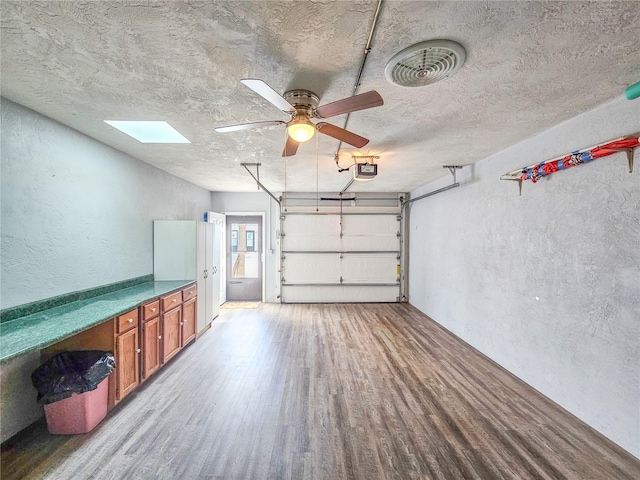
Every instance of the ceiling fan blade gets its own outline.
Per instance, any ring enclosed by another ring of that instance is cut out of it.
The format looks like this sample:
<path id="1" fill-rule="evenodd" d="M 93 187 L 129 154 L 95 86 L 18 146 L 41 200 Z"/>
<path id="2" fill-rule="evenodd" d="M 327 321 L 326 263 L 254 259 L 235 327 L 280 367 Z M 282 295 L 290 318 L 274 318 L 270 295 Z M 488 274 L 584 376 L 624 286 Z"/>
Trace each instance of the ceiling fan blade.
<path id="1" fill-rule="evenodd" d="M 287 138 L 286 142 L 282 156 L 285 157 L 292 156 L 296 154 L 299 144 L 298 142 L 288 135 L 287 134 Z"/>
<path id="2" fill-rule="evenodd" d="M 375 91 L 371 91 L 357 95 L 340 100 L 321 106 L 316 109 L 316 114 L 321 118 L 327 118 L 342 114 L 375 107 L 382 106 L 384 102 L 381 96 Z"/>
<path id="3" fill-rule="evenodd" d="M 239 81 L 267 100 L 279 109 L 286 112 L 295 113 L 295 108 L 285 99 L 262 80 L 258 79 L 242 79 Z"/>
<path id="4" fill-rule="evenodd" d="M 319 122 L 316 126 L 319 132 L 332 137 L 360 149 L 370 142 L 369 140 L 356 134 L 344 129 L 324 122 Z"/>
<path id="5" fill-rule="evenodd" d="M 222 133 L 260 128 L 278 125 L 285 124 L 286 122 L 277 120 L 279 121 L 265 121 L 234 125 L 219 127 L 213 129 L 217 132 Z"/>

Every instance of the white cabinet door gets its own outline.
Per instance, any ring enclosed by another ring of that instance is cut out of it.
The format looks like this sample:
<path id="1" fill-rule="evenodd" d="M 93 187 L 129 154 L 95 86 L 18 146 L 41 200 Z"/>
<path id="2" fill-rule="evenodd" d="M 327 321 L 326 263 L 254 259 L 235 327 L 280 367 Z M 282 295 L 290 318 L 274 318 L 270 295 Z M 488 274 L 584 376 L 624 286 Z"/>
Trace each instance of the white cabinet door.
<path id="1" fill-rule="evenodd" d="M 213 246 L 214 225 L 211 223 L 204 223 L 206 231 L 206 244 L 204 253 L 206 261 L 206 302 L 205 307 L 206 315 L 205 326 L 209 324 L 213 319 L 214 315 L 213 311 L 214 285 L 214 278 L 215 276 Z"/>
<path id="2" fill-rule="evenodd" d="M 213 227 L 213 273 L 212 278 L 213 286 L 212 309 L 212 319 L 219 315 L 221 302 L 220 295 L 222 270 L 221 265 L 221 252 L 222 230 L 222 223 L 220 222 L 212 223 Z"/>
<path id="3" fill-rule="evenodd" d="M 207 291 L 206 266 L 206 257 L 205 253 L 206 245 L 206 224 L 198 221 L 197 236 L 197 292 L 198 296 L 197 305 L 197 333 L 204 329 L 207 323 L 206 306 Z"/>

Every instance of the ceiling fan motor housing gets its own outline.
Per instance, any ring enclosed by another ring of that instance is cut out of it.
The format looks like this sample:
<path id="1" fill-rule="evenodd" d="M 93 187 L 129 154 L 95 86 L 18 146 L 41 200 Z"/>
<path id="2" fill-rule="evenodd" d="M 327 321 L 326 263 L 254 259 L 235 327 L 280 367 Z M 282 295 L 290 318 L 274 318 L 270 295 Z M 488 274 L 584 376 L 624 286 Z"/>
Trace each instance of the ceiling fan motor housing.
<path id="1" fill-rule="evenodd" d="M 306 112 L 308 116 L 313 116 L 316 108 L 318 107 L 319 101 L 319 97 L 314 93 L 310 91 L 302 89 L 297 89 L 286 92 L 283 96 L 288 102 L 298 110 Z"/>

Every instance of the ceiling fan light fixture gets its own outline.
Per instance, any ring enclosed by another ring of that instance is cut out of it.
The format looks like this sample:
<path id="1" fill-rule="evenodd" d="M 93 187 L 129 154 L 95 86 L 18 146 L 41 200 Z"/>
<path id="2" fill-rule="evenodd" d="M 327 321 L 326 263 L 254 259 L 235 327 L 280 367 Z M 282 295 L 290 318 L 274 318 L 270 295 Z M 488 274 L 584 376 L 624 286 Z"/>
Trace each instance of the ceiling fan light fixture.
<path id="1" fill-rule="evenodd" d="M 315 125 L 311 122 L 307 116 L 303 115 L 295 115 L 293 119 L 287 125 L 287 131 L 289 136 L 297 142 L 302 143 L 311 139 L 315 133 L 316 129 Z"/>

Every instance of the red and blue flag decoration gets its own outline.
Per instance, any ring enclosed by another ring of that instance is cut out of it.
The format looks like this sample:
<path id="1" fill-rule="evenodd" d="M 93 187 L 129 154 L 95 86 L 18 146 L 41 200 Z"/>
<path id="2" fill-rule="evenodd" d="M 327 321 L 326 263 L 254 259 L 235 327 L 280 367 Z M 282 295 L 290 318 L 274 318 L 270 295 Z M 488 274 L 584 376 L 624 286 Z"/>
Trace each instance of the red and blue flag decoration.
<path id="1" fill-rule="evenodd" d="M 640 145 L 640 138 L 636 135 L 633 136 L 621 137 L 603 144 L 598 145 L 585 149 L 575 151 L 562 157 L 542 162 L 503 174 L 502 179 L 523 181 L 530 180 L 535 183 L 542 177 L 566 169 L 603 157 L 622 151 L 628 152 L 629 158 L 629 167 L 631 172 L 632 166 L 632 150 Z"/>

